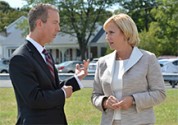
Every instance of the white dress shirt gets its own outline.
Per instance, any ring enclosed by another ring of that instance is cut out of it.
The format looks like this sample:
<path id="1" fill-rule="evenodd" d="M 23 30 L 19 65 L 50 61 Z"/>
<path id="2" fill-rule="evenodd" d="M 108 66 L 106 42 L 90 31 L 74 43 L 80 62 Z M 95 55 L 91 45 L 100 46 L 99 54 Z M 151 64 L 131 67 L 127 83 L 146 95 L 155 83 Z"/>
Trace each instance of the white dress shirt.
<path id="1" fill-rule="evenodd" d="M 115 63 L 115 67 L 113 79 L 111 86 L 112 86 L 112 90 L 114 91 L 115 97 L 118 99 L 116 100 L 121 100 L 122 96 L 123 83 L 123 79 L 122 78 L 124 73 L 124 69 L 128 61 L 128 59 L 126 60 L 116 60 Z M 114 120 L 121 120 L 121 114 L 119 109 L 118 109 L 114 111 Z"/>

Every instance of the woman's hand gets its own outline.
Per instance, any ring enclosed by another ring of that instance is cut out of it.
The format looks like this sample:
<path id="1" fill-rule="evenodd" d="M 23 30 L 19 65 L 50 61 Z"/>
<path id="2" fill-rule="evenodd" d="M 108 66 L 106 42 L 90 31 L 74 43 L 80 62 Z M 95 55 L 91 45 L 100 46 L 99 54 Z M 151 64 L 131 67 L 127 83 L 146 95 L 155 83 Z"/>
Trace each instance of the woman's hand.
<path id="1" fill-rule="evenodd" d="M 133 102 L 133 97 L 131 96 L 127 96 L 125 97 L 119 101 L 117 103 L 113 104 L 113 108 L 114 107 L 117 109 L 121 109 L 126 110 L 130 108 L 132 106 Z"/>
<path id="2" fill-rule="evenodd" d="M 103 103 L 104 108 L 116 110 L 114 109 L 120 109 L 127 110 L 128 109 L 132 106 L 133 102 L 133 97 L 131 96 L 127 96 L 120 100 L 118 100 L 113 96 L 109 96 L 108 99 L 107 99 L 103 102 L 104 104 Z"/>
<path id="3" fill-rule="evenodd" d="M 104 108 L 107 109 L 117 109 L 117 106 L 115 106 L 118 102 L 116 98 L 113 96 L 109 96 L 103 103 Z"/>

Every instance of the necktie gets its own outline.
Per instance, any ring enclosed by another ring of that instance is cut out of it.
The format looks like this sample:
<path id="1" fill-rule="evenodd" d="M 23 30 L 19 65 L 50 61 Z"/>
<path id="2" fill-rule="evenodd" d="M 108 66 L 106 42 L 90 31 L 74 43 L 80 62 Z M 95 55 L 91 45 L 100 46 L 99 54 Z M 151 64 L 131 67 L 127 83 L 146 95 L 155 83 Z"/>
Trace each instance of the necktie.
<path id="1" fill-rule="evenodd" d="M 54 72 L 53 63 L 52 59 L 50 55 L 46 50 L 45 48 L 42 52 L 45 56 L 46 62 L 46 63 L 53 78 L 55 78 Z"/>

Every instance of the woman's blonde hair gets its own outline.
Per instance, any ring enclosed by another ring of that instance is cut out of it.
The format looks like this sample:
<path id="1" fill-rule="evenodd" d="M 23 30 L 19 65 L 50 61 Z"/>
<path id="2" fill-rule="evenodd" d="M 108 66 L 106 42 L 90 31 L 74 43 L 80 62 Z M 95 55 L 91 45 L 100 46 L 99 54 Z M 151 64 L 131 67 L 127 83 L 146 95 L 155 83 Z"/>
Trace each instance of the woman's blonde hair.
<path id="1" fill-rule="evenodd" d="M 128 43 L 132 46 L 134 46 L 138 45 L 138 44 L 140 41 L 137 28 L 135 23 L 132 19 L 131 17 L 126 14 L 120 13 L 121 14 L 114 15 L 108 19 L 106 21 L 103 26 L 104 30 L 106 29 L 107 24 L 113 21 L 123 33 L 124 34 L 126 38 Z"/>

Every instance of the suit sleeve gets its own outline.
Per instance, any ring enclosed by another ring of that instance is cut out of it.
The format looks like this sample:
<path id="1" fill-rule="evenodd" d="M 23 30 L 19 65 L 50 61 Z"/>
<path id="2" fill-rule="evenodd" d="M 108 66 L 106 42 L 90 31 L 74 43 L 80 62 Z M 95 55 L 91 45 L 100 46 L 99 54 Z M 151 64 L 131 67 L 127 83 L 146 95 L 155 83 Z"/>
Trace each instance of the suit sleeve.
<path id="1" fill-rule="evenodd" d="M 80 90 L 80 87 L 75 77 L 73 76 L 61 82 L 60 83 L 60 87 L 64 86 L 64 85 L 68 86 L 72 86 L 73 90 L 73 92 Z"/>

